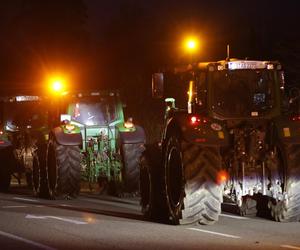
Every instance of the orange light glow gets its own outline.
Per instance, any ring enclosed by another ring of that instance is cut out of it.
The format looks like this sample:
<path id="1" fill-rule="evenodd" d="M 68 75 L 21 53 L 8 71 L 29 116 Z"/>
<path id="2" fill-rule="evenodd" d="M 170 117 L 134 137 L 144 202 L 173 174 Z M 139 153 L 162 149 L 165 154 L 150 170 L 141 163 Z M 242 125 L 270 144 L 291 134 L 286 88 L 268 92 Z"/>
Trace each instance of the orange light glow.
<path id="1" fill-rule="evenodd" d="M 186 51 L 190 53 L 194 53 L 198 50 L 199 44 L 198 39 L 194 37 L 187 37 L 189 38 L 185 39 L 184 43 L 184 47 Z"/>
<path id="2" fill-rule="evenodd" d="M 221 184 L 225 182 L 229 179 L 229 175 L 228 174 L 225 170 L 221 170 L 218 174 L 218 183 Z"/>
<path id="3" fill-rule="evenodd" d="M 53 81 L 52 89 L 53 87 L 53 90 L 57 92 L 62 90 L 63 86 L 62 82 L 58 80 L 57 79 L 54 83 Z"/>
<path id="4" fill-rule="evenodd" d="M 196 47 L 196 42 L 193 40 L 191 40 L 187 42 L 187 47 L 190 49 L 195 49 Z"/>
<path id="5" fill-rule="evenodd" d="M 66 91 L 66 81 L 67 83 L 66 77 L 64 77 L 60 75 L 53 75 L 47 78 L 48 85 L 48 90 L 53 94 L 59 95 L 63 95 Z"/>

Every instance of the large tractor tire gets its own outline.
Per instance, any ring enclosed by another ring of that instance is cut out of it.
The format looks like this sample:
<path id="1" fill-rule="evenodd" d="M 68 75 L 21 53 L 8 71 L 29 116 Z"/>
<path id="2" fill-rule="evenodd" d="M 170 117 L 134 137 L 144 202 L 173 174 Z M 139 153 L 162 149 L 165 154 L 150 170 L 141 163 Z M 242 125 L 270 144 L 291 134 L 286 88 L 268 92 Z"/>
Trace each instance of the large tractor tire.
<path id="1" fill-rule="evenodd" d="M 122 157 L 123 163 L 122 174 L 122 178 L 124 182 L 124 191 L 130 193 L 138 192 L 139 188 L 139 181 L 140 173 L 139 162 L 141 155 L 145 148 L 143 143 L 134 143 L 132 144 L 122 144 Z"/>
<path id="2" fill-rule="evenodd" d="M 222 193 L 222 187 L 218 181 L 218 175 L 221 168 L 221 158 L 219 148 L 213 147 L 202 147 L 190 143 L 180 142 L 175 136 L 171 136 L 167 142 L 164 158 L 164 187 L 165 199 L 168 209 L 169 220 L 173 224 L 185 224 L 197 222 L 201 224 L 212 224 L 217 221 L 221 211 Z"/>
<path id="3" fill-rule="evenodd" d="M 48 198 L 50 197 L 49 192 L 47 179 L 46 168 L 46 155 L 47 145 L 43 144 L 38 146 L 38 149 L 34 152 L 33 157 L 32 175 L 33 193 L 37 196 L 41 198 Z"/>
<path id="4" fill-rule="evenodd" d="M 162 166 L 161 155 L 161 151 L 157 145 L 152 144 L 150 145 L 146 145 L 145 150 L 141 155 L 140 164 L 140 190 L 141 198 L 140 203 L 142 212 L 145 218 L 148 219 L 160 221 L 164 220 L 167 216 L 167 209 L 163 200 L 162 189 L 163 191 L 162 180 L 162 171 L 161 164 Z"/>
<path id="5" fill-rule="evenodd" d="M 52 199 L 59 198 L 61 197 L 65 199 L 76 198 L 79 193 L 80 189 L 80 185 L 81 173 L 80 171 L 81 167 L 80 163 L 81 155 L 79 146 L 60 145 L 52 139 L 48 142 L 47 153 L 47 166 L 46 170 L 48 183 L 49 194 Z"/>
<path id="6" fill-rule="evenodd" d="M 44 144 L 38 145 L 38 148 L 34 155 L 33 164 L 33 190 L 36 195 L 41 198 L 49 199 L 50 197 L 48 184 L 46 162 L 47 145 L 45 142 Z"/>
<path id="7" fill-rule="evenodd" d="M 0 149 L 0 160 L 1 164 L 0 169 L 0 191 L 4 191 L 5 192 L 9 190 L 11 179 L 11 175 L 14 162 L 14 158 L 13 151 L 11 147 L 5 147 L 7 148 Z"/>
<path id="8" fill-rule="evenodd" d="M 40 163 L 38 157 L 37 152 L 34 152 L 33 158 L 32 175 L 32 186 L 34 194 L 38 196 L 40 192 L 40 180 L 41 176 L 40 171 Z"/>
<path id="9" fill-rule="evenodd" d="M 282 174 L 284 186 L 284 190 L 285 196 L 282 200 L 278 201 L 275 200 L 271 200 L 268 205 L 271 211 L 271 215 L 276 221 L 283 222 L 291 222 L 300 221 L 300 145 L 284 145 L 279 148 L 280 152 L 279 157 L 279 162 L 278 166 L 279 170 Z"/>

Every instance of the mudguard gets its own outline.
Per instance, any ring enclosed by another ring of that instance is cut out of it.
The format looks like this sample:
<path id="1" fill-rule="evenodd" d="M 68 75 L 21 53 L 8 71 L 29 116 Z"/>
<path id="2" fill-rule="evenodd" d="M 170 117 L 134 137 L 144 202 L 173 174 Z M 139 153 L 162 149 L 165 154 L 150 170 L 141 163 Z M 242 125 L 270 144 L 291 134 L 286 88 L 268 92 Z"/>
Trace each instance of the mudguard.
<path id="1" fill-rule="evenodd" d="M 120 139 L 121 144 L 129 144 L 144 143 L 146 142 L 146 138 L 145 133 L 143 128 L 139 126 L 135 126 L 135 130 L 133 131 L 119 131 Z"/>
<path id="2" fill-rule="evenodd" d="M 228 132 L 226 128 L 222 123 L 211 118 L 200 118 L 199 124 L 193 125 L 189 122 L 192 115 L 185 112 L 178 112 L 173 115 L 167 122 L 164 133 L 164 141 L 168 137 L 168 133 L 175 130 L 179 135 L 182 139 L 188 142 L 208 146 L 227 146 L 229 143 L 229 137 Z M 200 117 L 202 115 L 197 115 Z"/>
<path id="3" fill-rule="evenodd" d="M 287 116 L 283 116 L 278 118 L 274 120 L 275 127 L 277 140 L 282 143 L 287 144 L 300 144 L 300 121 L 298 120 L 293 121 L 291 117 Z"/>
<path id="4" fill-rule="evenodd" d="M 57 127 L 53 129 L 52 130 L 51 132 L 55 139 L 58 144 L 63 145 L 71 146 L 80 145 L 82 144 L 82 136 L 80 132 L 78 133 L 65 133 L 64 131 L 61 127 Z"/>

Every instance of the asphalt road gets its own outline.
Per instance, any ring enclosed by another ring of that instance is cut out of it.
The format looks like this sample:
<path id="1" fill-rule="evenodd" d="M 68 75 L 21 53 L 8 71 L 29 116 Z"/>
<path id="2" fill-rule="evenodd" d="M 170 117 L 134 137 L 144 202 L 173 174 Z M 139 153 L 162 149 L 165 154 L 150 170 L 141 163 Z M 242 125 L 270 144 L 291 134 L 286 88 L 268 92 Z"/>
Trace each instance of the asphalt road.
<path id="1" fill-rule="evenodd" d="M 234 214 L 223 212 L 218 223 L 211 226 L 192 225 L 182 226 L 173 226 L 156 223 L 143 220 L 137 198 L 120 198 L 82 193 L 77 200 L 44 200 L 33 197 L 27 189 L 18 187 L 12 189 L 9 194 L 0 193 L 0 249 L 136 249 L 223 249 L 300 249 L 300 223 L 279 223 L 262 218 L 254 217 L 241 217 Z"/>

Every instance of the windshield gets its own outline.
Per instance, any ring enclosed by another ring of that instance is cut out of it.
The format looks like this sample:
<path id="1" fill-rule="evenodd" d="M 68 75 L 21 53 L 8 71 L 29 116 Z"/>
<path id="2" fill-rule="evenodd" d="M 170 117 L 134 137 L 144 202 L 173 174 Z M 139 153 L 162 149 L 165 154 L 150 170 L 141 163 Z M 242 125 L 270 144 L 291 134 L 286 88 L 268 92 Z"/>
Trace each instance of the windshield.
<path id="1" fill-rule="evenodd" d="M 19 127 L 29 126 L 35 128 L 39 128 L 43 126 L 47 125 L 47 113 L 44 108 L 41 102 L 29 101 L 22 102 L 13 102 L 4 104 L 4 115 L 3 113 L 5 123 L 8 130 L 15 130 Z"/>
<path id="2" fill-rule="evenodd" d="M 110 97 L 104 98 L 98 97 L 98 98 L 79 100 L 78 102 L 74 102 L 69 105 L 68 113 L 71 117 L 72 120 L 77 122 L 88 126 L 107 125 L 116 119 L 116 107 L 115 103 L 114 98 Z"/>
<path id="3" fill-rule="evenodd" d="M 274 106 L 274 91 L 275 87 L 274 80 L 274 71 L 268 70 L 235 70 L 233 71 L 216 71 L 212 73 L 211 81 L 212 83 L 212 94 L 213 108 L 215 112 L 223 116 L 230 117 L 237 117 L 258 116 L 267 112 Z"/>

